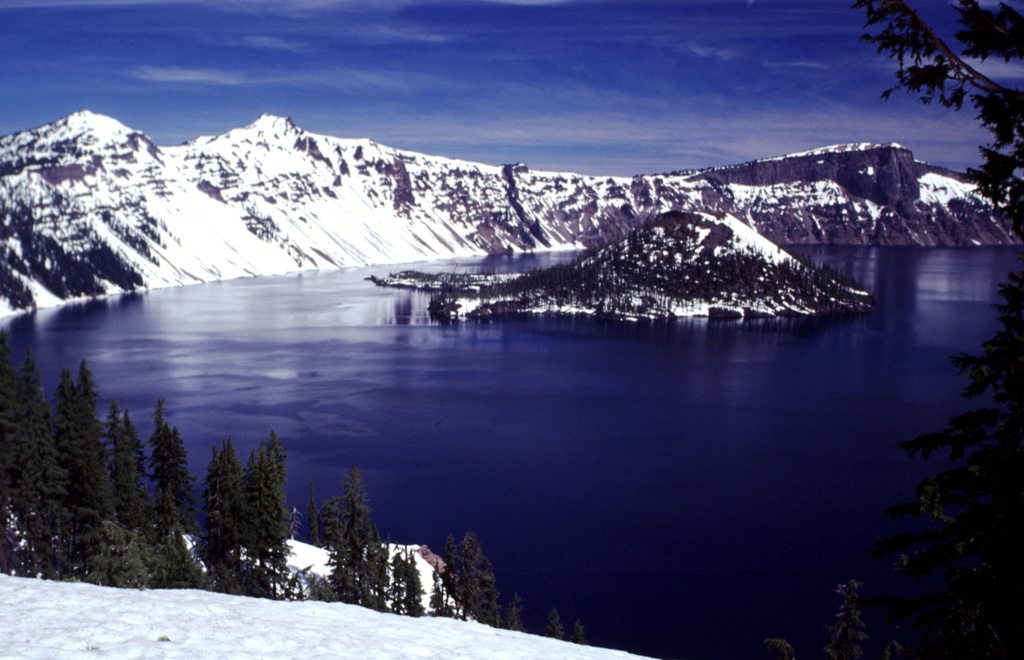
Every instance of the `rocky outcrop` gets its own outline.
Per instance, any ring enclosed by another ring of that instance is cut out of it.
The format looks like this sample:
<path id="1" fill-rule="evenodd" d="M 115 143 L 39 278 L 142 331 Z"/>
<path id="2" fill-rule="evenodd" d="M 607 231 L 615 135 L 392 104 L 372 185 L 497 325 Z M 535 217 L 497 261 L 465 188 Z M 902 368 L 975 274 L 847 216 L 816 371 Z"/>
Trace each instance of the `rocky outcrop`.
<path id="1" fill-rule="evenodd" d="M 960 174 L 915 160 L 910 151 L 896 144 L 880 145 L 861 144 L 829 148 L 783 157 L 688 173 L 687 180 L 706 183 L 713 192 L 705 194 L 703 200 L 719 212 L 730 213 L 744 219 L 765 236 L 778 243 L 829 243 L 852 244 L 958 246 L 1014 243 L 1007 221 L 979 196 Z"/>

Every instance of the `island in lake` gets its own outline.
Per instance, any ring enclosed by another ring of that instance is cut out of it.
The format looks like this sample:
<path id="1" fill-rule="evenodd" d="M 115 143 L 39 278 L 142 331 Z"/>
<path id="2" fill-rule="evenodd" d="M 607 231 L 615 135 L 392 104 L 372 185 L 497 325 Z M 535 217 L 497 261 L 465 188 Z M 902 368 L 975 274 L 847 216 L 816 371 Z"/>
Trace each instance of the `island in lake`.
<path id="1" fill-rule="evenodd" d="M 816 266 L 803 257 L 778 247 L 733 217 L 673 211 L 657 215 L 621 241 L 586 252 L 570 263 L 518 274 L 472 274 L 452 272 L 430 273 L 410 270 L 369 279 L 378 286 L 410 288 L 432 292 L 429 310 L 432 318 L 446 323 L 464 319 L 484 320 L 514 317 L 525 314 L 583 315 L 620 320 L 663 319 L 691 316 L 718 318 L 751 318 L 780 316 L 864 313 L 873 310 L 874 298 L 857 283 L 827 266 Z"/>

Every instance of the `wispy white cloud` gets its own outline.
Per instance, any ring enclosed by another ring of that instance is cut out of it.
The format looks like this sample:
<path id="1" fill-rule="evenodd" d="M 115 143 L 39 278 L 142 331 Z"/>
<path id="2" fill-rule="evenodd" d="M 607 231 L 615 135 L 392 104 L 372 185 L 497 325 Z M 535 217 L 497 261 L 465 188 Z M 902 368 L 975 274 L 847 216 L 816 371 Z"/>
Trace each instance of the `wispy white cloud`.
<path id="1" fill-rule="evenodd" d="M 168 67 L 143 66 L 134 67 L 129 73 L 129 77 L 144 81 L 170 83 L 196 83 L 205 85 L 228 86 L 242 86 L 254 84 L 259 84 L 261 82 L 241 73 L 218 69 L 206 69 L 178 67 L 174 66 Z"/>
<path id="2" fill-rule="evenodd" d="M 691 53 L 703 58 L 712 58 L 721 61 L 730 61 L 738 58 L 741 54 L 739 50 L 732 48 L 720 48 L 705 46 L 695 43 L 690 43 L 686 45 L 686 50 Z"/>
<path id="3" fill-rule="evenodd" d="M 250 35 L 243 38 L 241 43 L 246 46 L 263 49 L 290 51 L 291 52 L 303 52 L 308 48 L 305 43 L 277 36 L 267 35 Z"/>
<path id="4" fill-rule="evenodd" d="M 127 70 L 126 75 L 130 78 L 147 82 L 158 83 L 234 87 L 250 87 L 273 86 L 314 88 L 350 91 L 372 89 L 400 93 L 413 93 L 426 89 L 435 90 L 442 87 L 454 89 L 459 85 L 448 78 L 406 71 L 361 69 L 338 67 L 301 71 L 273 71 L 251 72 L 213 68 L 195 68 L 143 65 Z"/>
<path id="5" fill-rule="evenodd" d="M 314 10 L 347 9 L 362 11 L 387 10 L 417 4 L 422 4 L 426 1 L 436 4 L 442 4 L 448 0 L 224 0 L 216 6 L 225 11 L 266 11 L 280 13 L 304 12 Z M 0 9 L 60 7 L 86 8 L 91 7 L 123 7 L 140 6 L 208 4 L 207 0 L 4 0 L 0 5 Z M 459 0 L 463 3 L 468 2 L 530 6 L 559 5 L 580 2 L 584 0 Z"/>

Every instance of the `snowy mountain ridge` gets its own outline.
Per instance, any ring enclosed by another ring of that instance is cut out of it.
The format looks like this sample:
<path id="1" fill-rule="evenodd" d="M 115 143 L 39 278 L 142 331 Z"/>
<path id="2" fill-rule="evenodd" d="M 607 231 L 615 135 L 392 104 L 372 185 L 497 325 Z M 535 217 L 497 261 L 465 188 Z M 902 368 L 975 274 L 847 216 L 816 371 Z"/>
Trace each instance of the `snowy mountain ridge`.
<path id="1" fill-rule="evenodd" d="M 849 145 L 724 168 L 654 176 L 604 177 L 533 171 L 523 165 L 492 166 L 392 149 L 368 139 L 342 139 L 305 132 L 289 119 L 265 114 L 247 126 L 173 146 L 158 147 L 144 134 L 107 117 L 82 110 L 53 123 L 0 138 L 0 311 L 31 309 L 81 297 L 234 278 L 377 263 L 400 263 L 488 253 L 589 247 L 617 240 L 657 213 L 676 210 L 734 217 L 777 243 L 838 242 L 884 244 L 961 245 L 1013 242 L 1004 220 L 956 174 L 920 163 L 898 145 Z"/>

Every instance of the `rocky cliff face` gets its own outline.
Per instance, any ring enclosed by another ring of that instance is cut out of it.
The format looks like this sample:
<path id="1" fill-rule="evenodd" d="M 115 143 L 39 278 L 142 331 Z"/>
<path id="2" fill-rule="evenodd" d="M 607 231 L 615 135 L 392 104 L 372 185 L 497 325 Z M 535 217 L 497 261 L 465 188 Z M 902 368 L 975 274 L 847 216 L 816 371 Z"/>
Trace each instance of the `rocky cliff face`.
<path id="1" fill-rule="evenodd" d="M 686 179 L 709 186 L 702 197 L 705 204 L 719 212 L 735 214 L 771 240 L 781 243 L 829 243 L 852 244 L 958 246 L 1013 243 L 1007 224 L 961 175 L 915 160 L 910 151 L 896 144 L 882 145 L 861 144 L 829 148 L 778 158 L 692 173 Z"/>
<path id="2" fill-rule="evenodd" d="M 172 147 L 158 147 L 147 136 L 106 117 L 83 111 L 41 127 L 0 138 L 0 298 L 7 311 L 56 304 L 68 298 L 237 277 L 373 263 L 396 263 L 474 254 L 595 246 L 616 240 L 658 213 L 676 210 L 733 216 L 774 241 L 785 243 L 833 242 L 875 244 L 963 245 L 1012 242 L 1006 222 L 957 175 L 914 161 L 910 152 L 895 145 L 851 145 L 717 169 L 628 178 L 537 172 L 522 165 L 491 166 L 395 150 L 368 140 L 347 140 L 307 133 L 285 118 L 265 115 L 246 127 Z"/>

